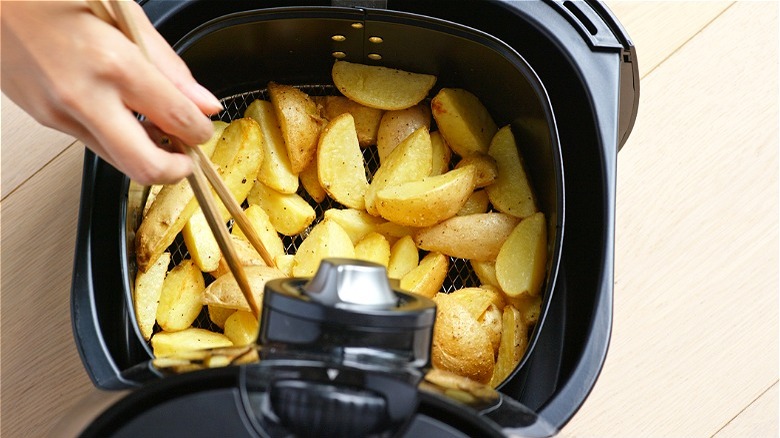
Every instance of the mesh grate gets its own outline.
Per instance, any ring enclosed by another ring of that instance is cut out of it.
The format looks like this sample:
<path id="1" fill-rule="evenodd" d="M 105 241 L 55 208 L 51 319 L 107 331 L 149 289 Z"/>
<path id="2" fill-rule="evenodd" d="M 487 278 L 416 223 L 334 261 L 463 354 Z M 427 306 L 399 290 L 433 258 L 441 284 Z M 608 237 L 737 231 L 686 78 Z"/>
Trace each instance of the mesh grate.
<path id="1" fill-rule="evenodd" d="M 314 226 L 322 220 L 325 211 L 331 208 L 345 208 L 341 205 L 327 196 L 323 202 L 318 203 L 311 198 L 304 188 L 300 187 L 297 193 L 302 197 L 313 207 L 316 215 L 314 222 L 306 230 L 295 236 L 281 236 L 287 254 L 295 254 L 298 248 Z M 447 276 L 442 287 L 442 291 L 448 293 L 461 288 L 479 286 L 480 282 L 467 260 L 451 257 Z M 227 122 L 242 117 L 247 107 L 256 99 L 268 100 L 266 90 L 256 90 L 235 95 L 222 99 L 224 110 L 211 118 Z M 184 240 L 180 234 L 169 248 L 172 258 L 169 269 L 175 266 L 189 256 Z M 362 148 L 366 170 L 369 180 L 379 165 L 379 156 L 375 146 Z M 334 86 L 322 85 L 305 85 L 297 87 L 311 96 L 336 95 L 339 94 Z M 192 325 L 218 332 L 223 331 L 210 321 L 206 307 Z M 211 275 L 204 273 L 206 284 L 210 284 L 214 279 Z M 424 256 L 425 252 L 421 251 L 420 258 Z M 227 225 L 232 227 L 232 222 Z"/>

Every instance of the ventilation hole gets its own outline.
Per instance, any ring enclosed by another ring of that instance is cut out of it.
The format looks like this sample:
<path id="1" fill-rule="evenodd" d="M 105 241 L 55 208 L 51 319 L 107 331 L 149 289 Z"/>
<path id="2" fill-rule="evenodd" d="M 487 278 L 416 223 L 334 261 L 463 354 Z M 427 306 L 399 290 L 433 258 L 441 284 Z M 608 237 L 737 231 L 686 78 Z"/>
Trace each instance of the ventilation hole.
<path id="1" fill-rule="evenodd" d="M 351 24 L 351 27 L 357 29 L 362 29 L 363 27 L 363 23 L 357 22 Z"/>
<path id="2" fill-rule="evenodd" d="M 368 38 L 369 42 L 377 44 L 379 44 L 383 42 L 383 38 L 377 36 L 373 36 Z"/>
<path id="3" fill-rule="evenodd" d="M 332 56 L 337 59 L 342 59 L 346 57 L 346 53 L 341 51 L 336 51 L 332 53 Z"/>
<path id="4" fill-rule="evenodd" d="M 345 41 L 346 39 L 347 38 L 343 35 L 334 35 L 330 38 L 332 38 L 332 40 L 339 42 Z"/>
<path id="5" fill-rule="evenodd" d="M 372 60 L 381 60 L 382 58 L 383 57 L 379 54 L 375 53 L 371 53 L 367 55 L 368 58 Z"/>

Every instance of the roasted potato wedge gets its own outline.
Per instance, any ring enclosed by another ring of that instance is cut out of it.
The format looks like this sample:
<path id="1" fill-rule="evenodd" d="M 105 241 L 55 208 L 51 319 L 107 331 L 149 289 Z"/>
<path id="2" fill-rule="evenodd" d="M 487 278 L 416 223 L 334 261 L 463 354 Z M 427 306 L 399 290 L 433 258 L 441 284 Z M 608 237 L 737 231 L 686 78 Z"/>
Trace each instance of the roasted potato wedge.
<path id="1" fill-rule="evenodd" d="M 523 294 L 539 295 L 546 274 L 547 258 L 547 228 L 544 213 L 538 212 L 522 220 L 511 233 L 502 246 L 496 259 L 496 276 L 501 289 L 510 298 L 517 297 Z"/>
<path id="2" fill-rule="evenodd" d="M 390 245 L 387 239 L 382 235 L 375 232 L 371 232 L 358 242 L 355 246 L 355 258 L 372 262 L 379 264 L 387 268 L 389 263 L 390 255 Z"/>
<path id="3" fill-rule="evenodd" d="M 490 380 L 490 385 L 495 387 L 502 383 L 515 369 L 524 354 L 528 344 L 528 334 L 526 325 L 523 322 L 519 311 L 511 305 L 506 305 L 503 310 L 502 323 L 503 328 L 494 372 Z"/>
<path id="4" fill-rule="evenodd" d="M 208 305 L 207 309 L 210 321 L 220 328 L 224 330 L 224 324 L 228 317 L 237 311 L 236 309 L 226 308 L 218 306 L 212 305 Z"/>
<path id="5" fill-rule="evenodd" d="M 417 181 L 429 175 L 431 171 L 432 149 L 430 137 L 427 129 L 423 127 L 416 130 L 405 139 L 387 156 L 374 175 L 368 189 L 365 194 L 365 205 L 366 211 L 375 216 L 380 215 L 375 205 L 377 193 L 389 186 L 411 181 Z"/>
<path id="6" fill-rule="evenodd" d="M 521 294 L 521 295 L 509 298 L 508 300 L 520 313 L 523 321 L 528 327 L 535 325 L 538 321 L 541 311 L 542 298 L 541 294 L 539 295 Z"/>
<path id="7" fill-rule="evenodd" d="M 484 261 L 470 260 L 470 263 L 474 272 L 479 279 L 482 285 L 487 285 L 500 288 L 500 286 L 496 277 L 495 261 Z"/>
<path id="8" fill-rule="evenodd" d="M 346 207 L 360 209 L 364 209 L 364 197 L 369 185 L 367 179 L 363 156 L 359 145 L 353 117 L 348 113 L 344 113 L 331 120 L 325 127 L 320 137 L 317 155 L 317 161 L 318 177 L 320 184 L 330 197 Z"/>
<path id="9" fill-rule="evenodd" d="M 371 108 L 351 100 L 343 96 L 323 96 L 319 97 L 315 97 L 315 101 L 321 106 L 321 112 L 324 118 L 331 120 L 344 113 L 348 113 L 352 115 L 354 119 L 359 143 L 361 147 L 366 147 L 377 144 L 377 136 L 381 119 L 384 112 L 382 109 Z"/>
<path id="10" fill-rule="evenodd" d="M 418 230 L 414 236 L 415 242 L 420 249 L 431 251 L 437 251 L 453 257 L 483 261 L 495 260 L 504 242 L 519 222 L 519 219 L 509 215 L 501 213 L 490 212 L 463 216 L 455 216 L 430 227 Z"/>
<path id="11" fill-rule="evenodd" d="M 401 70 L 378 66 L 373 66 L 336 60 L 332 69 L 332 78 L 335 85 L 343 95 L 356 102 L 369 107 L 385 110 L 399 110 L 408 108 L 419 103 L 426 97 L 436 81 L 436 77 L 432 75 L 408 72 Z"/>
<path id="12" fill-rule="evenodd" d="M 243 346 L 255 343 L 258 333 L 259 322 L 251 312 L 237 310 L 226 319 L 224 326 L 224 333 L 230 340 L 234 346 Z"/>
<path id="13" fill-rule="evenodd" d="M 258 205 L 251 205 L 244 211 L 246 216 L 269 254 L 273 258 L 285 254 L 284 245 L 272 223 L 270 218 L 263 208 Z M 249 240 L 239 226 L 234 224 L 231 234 L 247 241 Z"/>
<path id="14" fill-rule="evenodd" d="M 455 300 L 462 306 L 476 319 L 480 319 L 488 309 L 494 302 L 493 294 L 489 290 L 478 287 L 467 287 L 453 291 L 449 294 L 451 299 Z"/>
<path id="15" fill-rule="evenodd" d="M 315 156 L 320 132 L 325 122 L 320 116 L 318 107 L 311 97 L 302 91 L 292 86 L 270 82 L 267 88 L 270 100 L 275 110 L 286 146 L 292 173 L 298 174 L 307 167 Z"/>
<path id="16" fill-rule="evenodd" d="M 221 251 L 215 237 L 208 224 L 205 215 L 202 210 L 198 209 L 190 218 L 182 230 L 182 236 L 189 254 L 192 259 L 202 272 L 211 272 L 217 270 L 221 257 Z"/>
<path id="17" fill-rule="evenodd" d="M 383 219 L 372 216 L 363 210 L 330 208 L 323 213 L 323 220 L 332 220 L 341 226 L 347 233 L 354 244 L 356 244 L 371 232 L 374 232 L 379 225 L 385 223 Z"/>
<path id="18" fill-rule="evenodd" d="M 295 277 L 310 277 L 314 275 L 319 267 L 321 261 L 325 258 L 334 257 L 355 258 L 355 250 L 350 237 L 344 229 L 334 221 L 330 220 L 324 220 L 313 227 L 309 234 L 299 247 L 295 255 L 293 267 L 293 273 Z"/>
<path id="19" fill-rule="evenodd" d="M 151 342 L 153 353 L 155 357 L 163 357 L 190 351 L 210 349 L 212 348 L 231 347 L 232 343 L 229 338 L 222 334 L 199 328 L 188 328 L 184 330 L 176 332 L 158 332 L 151 338 Z"/>
<path id="20" fill-rule="evenodd" d="M 472 164 L 476 170 L 476 188 L 483 188 L 493 183 L 496 179 L 498 175 L 498 167 L 495 159 L 486 153 L 476 152 L 461 159 L 454 168 L 461 168 Z"/>
<path id="21" fill-rule="evenodd" d="M 394 148 L 415 131 L 420 128 L 430 129 L 431 121 L 431 114 L 430 107 L 425 104 L 418 104 L 402 110 L 388 111 L 382 116 L 378 130 L 376 143 L 380 161 L 380 163 L 384 161 Z"/>
<path id="22" fill-rule="evenodd" d="M 487 152 L 492 138 L 497 130 L 497 126 L 487 109 L 477 96 L 466 90 L 457 88 L 442 88 L 431 101 L 431 110 L 439 131 L 453 152 L 462 157 L 468 156 L 475 152 Z"/>
<path id="23" fill-rule="evenodd" d="M 511 127 L 507 125 L 499 130 L 492 140 L 488 153 L 496 161 L 498 168 L 498 176 L 493 184 L 489 185 L 485 189 L 493 206 L 496 210 L 522 218 L 526 217 L 538 211 L 535 195 L 522 158 L 517 147 Z"/>
<path id="24" fill-rule="evenodd" d="M 430 175 L 431 176 L 439 175 L 447 172 L 450 168 L 450 163 L 452 155 L 451 151 L 445 140 L 438 131 L 432 131 L 430 135 L 432 147 L 432 167 Z"/>
<path id="25" fill-rule="evenodd" d="M 494 355 L 498 354 L 500 347 L 500 342 L 503 331 L 503 324 L 502 311 L 503 307 L 500 308 L 494 304 L 491 303 L 482 315 L 477 320 L 481 323 L 488 333 L 493 349 Z"/>
<path id="26" fill-rule="evenodd" d="M 449 258 L 438 252 L 430 252 L 420 261 L 419 265 L 410 271 L 400 279 L 400 288 L 431 299 L 441 288 L 446 277 L 449 267 Z"/>
<path id="27" fill-rule="evenodd" d="M 257 179 L 269 187 L 281 193 L 296 193 L 299 185 L 298 175 L 293 172 L 286 145 L 274 107 L 269 101 L 257 99 L 251 103 L 244 113 L 244 117 L 252 118 L 261 126 L 262 138 L 261 144 L 264 152 L 264 160 L 257 175 Z"/>
<path id="28" fill-rule="evenodd" d="M 257 181 L 247 198 L 249 205 L 258 205 L 266 212 L 274 228 L 278 232 L 284 235 L 291 236 L 301 233 L 305 229 L 313 222 L 316 216 L 314 209 L 298 194 L 283 194 L 272 189 Z"/>
<path id="29" fill-rule="evenodd" d="M 481 383 L 488 383 L 494 373 L 495 362 L 493 348 L 488 330 L 456 299 L 447 294 L 437 294 L 434 300 L 437 306 L 436 323 L 433 330 L 431 356 L 432 365 L 436 368 L 451 372 Z"/>
<path id="30" fill-rule="evenodd" d="M 398 239 L 392 246 L 390 251 L 390 255 L 387 267 L 388 277 L 394 279 L 400 279 L 419 265 L 419 251 L 410 235 L 407 235 Z"/>
<path id="31" fill-rule="evenodd" d="M 426 177 L 418 181 L 413 181 L 387 187 L 377 192 L 375 205 L 380 215 L 387 220 L 401 225 L 419 227 L 425 227 L 434 225 L 456 215 L 474 190 L 475 182 L 475 167 L 467 166 L 460 169 L 455 169 L 444 174 Z"/>
<path id="32" fill-rule="evenodd" d="M 251 312 L 251 309 L 232 273 L 228 273 L 219 277 L 202 291 L 201 300 L 204 305 L 216 306 Z M 266 282 L 273 279 L 286 277 L 282 272 L 277 269 L 266 266 L 248 266 L 244 268 L 255 302 L 259 304 L 263 302 L 263 293 Z"/>
<path id="33" fill-rule="evenodd" d="M 464 216 L 472 214 L 479 214 L 486 213 L 489 208 L 489 199 L 485 190 L 475 190 L 468 198 L 456 215 L 460 216 Z"/>
<path id="34" fill-rule="evenodd" d="M 185 259 L 169 271 L 164 280 L 156 315 L 157 322 L 164 331 L 179 331 L 190 327 L 202 309 L 200 297 L 205 287 L 205 281 L 201 271 L 191 259 Z"/>
<path id="35" fill-rule="evenodd" d="M 266 262 L 254 247 L 245 239 L 234 235 L 230 236 L 235 251 L 242 266 L 266 266 Z M 226 259 L 223 254 L 220 254 L 220 260 L 216 270 L 209 272 L 215 279 L 231 272 Z"/>
<path id="36" fill-rule="evenodd" d="M 300 183 L 311 198 L 317 203 L 323 202 L 327 198 L 327 193 L 320 183 L 318 173 L 318 167 L 316 155 L 312 162 L 304 170 L 300 172 L 299 177 Z"/>
<path id="37" fill-rule="evenodd" d="M 157 260 L 146 272 L 140 272 L 136 275 L 133 293 L 135 317 L 141 333 L 144 339 L 148 341 L 152 336 L 155 323 L 158 305 L 171 258 L 171 254 L 165 251 Z"/>
<path id="38" fill-rule="evenodd" d="M 274 258 L 274 261 L 277 269 L 278 269 L 288 277 L 293 277 L 294 254 L 283 254 L 285 255 L 280 255 Z"/>
<path id="39" fill-rule="evenodd" d="M 142 213 L 142 218 L 146 217 L 148 212 L 156 197 L 164 186 L 164 185 L 160 184 L 156 184 L 158 185 L 153 185 L 149 187 L 149 192 L 146 199 Z"/>

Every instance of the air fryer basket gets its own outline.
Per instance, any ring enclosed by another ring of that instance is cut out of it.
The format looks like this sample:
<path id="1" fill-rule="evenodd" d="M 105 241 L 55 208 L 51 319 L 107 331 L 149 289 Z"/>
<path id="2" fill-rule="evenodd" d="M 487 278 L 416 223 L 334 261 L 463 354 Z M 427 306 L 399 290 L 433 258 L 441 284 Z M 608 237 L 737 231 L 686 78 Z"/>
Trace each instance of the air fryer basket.
<path id="1" fill-rule="evenodd" d="M 452 3 L 444 0 L 379 2 L 384 9 L 329 7 L 328 2 L 308 1 L 311 6 L 287 7 L 281 2 L 169 2 L 151 0 L 141 3 L 154 24 L 183 57 L 199 81 L 231 105 L 218 118 L 233 119 L 271 80 L 303 87 L 307 92 L 328 94 L 334 52 L 344 52 L 346 60 L 382 65 L 438 75 L 437 87 L 464 87 L 481 98 L 500 127 L 510 123 L 529 168 L 540 207 L 548 218 L 549 266 L 540 321 L 531 337 L 536 345 L 502 389 L 559 427 L 565 424 L 583 402 L 598 375 L 605 357 L 611 325 L 615 163 L 617 150 L 631 131 L 638 99 L 638 81 L 634 48 L 608 10 L 597 2 L 520 1 L 489 0 Z M 74 332 L 83 363 L 98 388 L 123 389 L 141 384 L 132 367 L 150 358 L 150 349 L 141 339 L 132 313 L 131 290 L 135 269 L 132 243 L 146 192 L 87 150 L 74 272 L 72 305 Z M 467 284 L 475 279 L 456 262 L 451 281 Z M 368 36 L 382 36 L 382 44 L 368 43 Z M 335 34 L 347 37 L 342 43 L 330 38 Z M 568 182 L 564 199 L 563 168 Z M 566 240 L 562 237 L 565 210 Z"/>

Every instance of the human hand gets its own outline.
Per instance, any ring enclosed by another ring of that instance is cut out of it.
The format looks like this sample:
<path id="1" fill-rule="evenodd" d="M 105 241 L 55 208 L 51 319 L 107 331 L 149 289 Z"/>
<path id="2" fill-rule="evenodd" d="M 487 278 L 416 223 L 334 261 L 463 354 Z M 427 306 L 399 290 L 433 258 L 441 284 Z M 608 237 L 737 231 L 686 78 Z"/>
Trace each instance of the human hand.
<path id="1" fill-rule="evenodd" d="M 147 60 L 139 48 L 117 29 L 95 16 L 84 1 L 62 2 L 3 1 L 1 10 L 2 72 L 2 92 L 43 125 L 65 132 L 81 140 L 100 157 L 141 184 L 173 183 L 190 174 L 192 163 L 186 155 L 163 149 L 150 139 L 134 112 L 141 114 L 167 134 L 177 137 L 190 146 L 209 140 L 213 132 L 212 124 L 206 115 L 223 109 L 216 97 L 195 81 L 187 67 L 148 20 L 140 7 L 134 1 L 129 8 L 151 60 Z"/>

